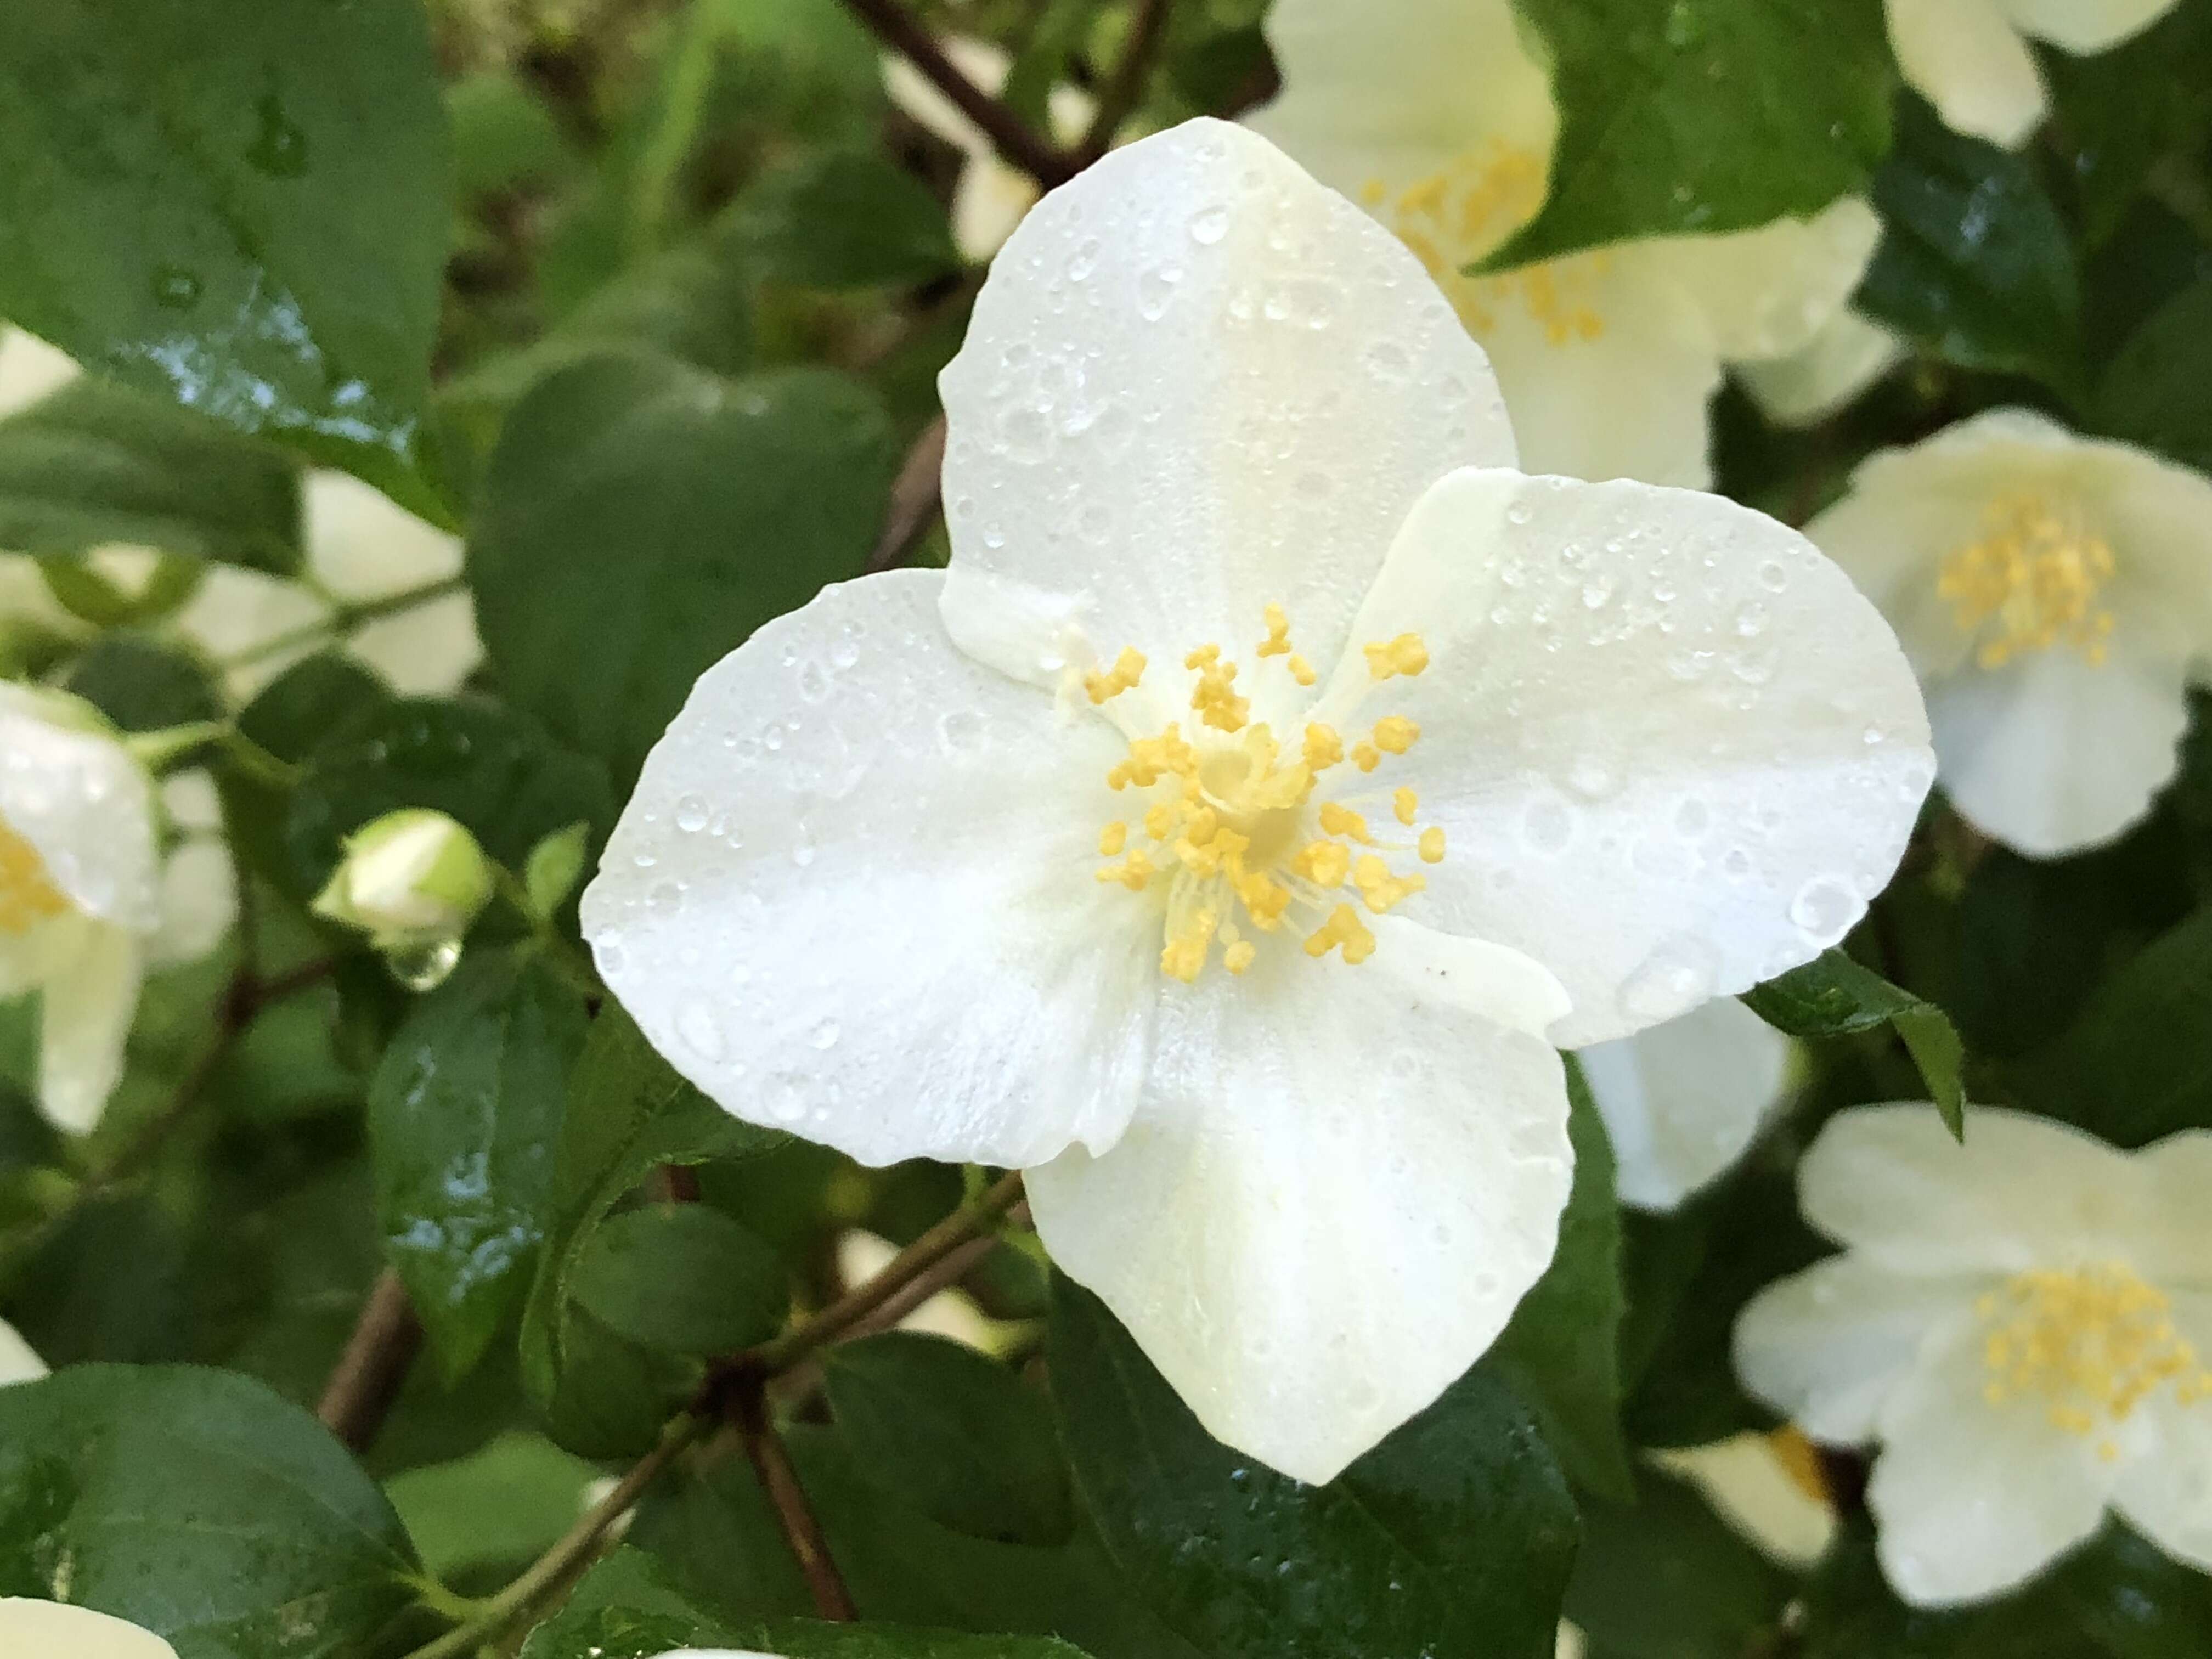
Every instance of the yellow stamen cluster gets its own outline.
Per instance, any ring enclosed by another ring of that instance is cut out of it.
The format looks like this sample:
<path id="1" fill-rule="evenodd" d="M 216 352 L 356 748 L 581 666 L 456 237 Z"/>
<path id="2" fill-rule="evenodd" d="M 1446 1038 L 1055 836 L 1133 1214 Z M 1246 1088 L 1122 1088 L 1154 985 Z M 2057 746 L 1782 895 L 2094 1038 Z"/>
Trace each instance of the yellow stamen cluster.
<path id="1" fill-rule="evenodd" d="M 52 882 L 41 856 L 27 841 L 0 823 L 0 933 L 23 934 L 41 921 L 63 915 L 70 908 L 67 898 Z"/>
<path id="2" fill-rule="evenodd" d="M 2087 527 L 2078 510 L 2055 506 L 2039 494 L 2021 493 L 1999 496 L 1984 509 L 1984 536 L 1956 550 L 1944 562 L 1937 581 L 1937 595 L 1952 605 L 1960 631 L 1980 638 L 1974 659 L 1985 671 L 2001 667 L 2019 654 L 2064 642 L 2080 651 L 2092 665 L 2102 665 L 2114 623 L 2112 612 L 2097 604 L 2099 593 L 2117 567 L 2109 542 Z"/>
<path id="3" fill-rule="evenodd" d="M 1380 179 L 1367 183 L 1362 199 L 1405 242 L 1447 294 L 1466 325 L 1479 336 L 1495 331 L 1500 308 L 1518 302 L 1555 347 L 1601 337 L 1607 326 L 1595 304 L 1596 279 L 1605 270 L 1609 257 L 1601 252 L 1571 256 L 1490 276 L 1468 277 L 1462 270 L 1492 252 L 1539 208 L 1547 187 L 1544 159 L 1534 151 L 1494 140 L 1487 148 L 1457 157 L 1444 167 L 1394 193 Z"/>
<path id="4" fill-rule="evenodd" d="M 2125 1420 L 2152 1392 L 2171 1384 L 2180 1404 L 2191 1406 L 2212 1397 L 2212 1376 L 2172 1322 L 2169 1298 L 2123 1264 L 2115 1262 L 2075 1269 L 2042 1269 L 2018 1273 L 1976 1304 L 1984 1326 L 1984 1398 L 1995 1407 L 2027 1401 L 2041 1407 L 2051 1425 L 2080 1437 Z M 2117 1446 L 2106 1439 L 2098 1445 L 2100 1456 L 2117 1456 Z"/>
<path id="5" fill-rule="evenodd" d="M 1161 970 L 1186 982 L 1196 979 L 1218 946 L 1231 974 L 1245 973 L 1257 958 L 1257 944 L 1243 932 L 1276 933 L 1298 908 L 1320 918 L 1304 942 L 1315 958 L 1340 950 L 1347 963 L 1365 961 L 1376 943 L 1358 909 L 1382 915 L 1425 885 L 1419 871 L 1393 871 L 1364 814 L 1345 800 L 1313 800 L 1322 775 L 1350 761 L 1364 772 L 1411 750 L 1420 736 L 1417 724 L 1401 716 L 1383 716 L 1347 752 L 1343 736 L 1324 722 L 1308 722 L 1293 752 L 1263 723 L 1251 723 L 1249 701 L 1237 690 L 1237 667 L 1210 642 L 1190 652 L 1182 662 L 1196 678 L 1189 696 L 1192 732 L 1173 720 L 1154 735 L 1135 738 L 1106 777 L 1111 789 L 1155 792 L 1140 813 L 1109 822 L 1100 834 L 1098 880 L 1140 893 L 1164 886 L 1168 909 Z M 1405 634 L 1364 647 L 1374 681 L 1422 673 L 1430 659 L 1419 635 Z M 1299 686 L 1316 678 L 1292 647 L 1289 618 L 1280 605 L 1268 605 L 1257 657 L 1279 659 Z M 1143 656 L 1125 649 L 1109 670 L 1085 677 L 1094 703 L 1136 688 L 1147 669 Z M 1417 824 L 1418 794 L 1402 787 L 1389 796 L 1394 817 L 1409 830 Z M 1430 826 L 1410 848 L 1431 865 L 1443 857 L 1443 830 Z M 1132 846 L 1138 825 L 1151 845 Z M 1339 898 L 1347 886 L 1359 904 Z"/>

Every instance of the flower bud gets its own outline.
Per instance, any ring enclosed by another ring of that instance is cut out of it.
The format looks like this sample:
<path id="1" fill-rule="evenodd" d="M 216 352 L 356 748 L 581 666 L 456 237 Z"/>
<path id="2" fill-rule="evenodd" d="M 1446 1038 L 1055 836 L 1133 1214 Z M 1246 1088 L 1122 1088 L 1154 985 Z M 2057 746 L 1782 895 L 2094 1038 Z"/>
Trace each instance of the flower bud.
<path id="1" fill-rule="evenodd" d="M 312 907 L 317 914 L 366 932 L 378 948 L 389 951 L 420 949 L 457 939 L 466 931 L 493 896 L 491 864 L 467 829 L 441 811 L 404 808 L 377 819 L 348 839 L 344 858 Z"/>
<path id="2" fill-rule="evenodd" d="M 0 1597 L 0 1651 L 13 1656 L 69 1656 L 69 1659 L 177 1659 L 173 1647 L 158 1635 L 129 1621 L 81 1606 L 26 1597 Z"/>

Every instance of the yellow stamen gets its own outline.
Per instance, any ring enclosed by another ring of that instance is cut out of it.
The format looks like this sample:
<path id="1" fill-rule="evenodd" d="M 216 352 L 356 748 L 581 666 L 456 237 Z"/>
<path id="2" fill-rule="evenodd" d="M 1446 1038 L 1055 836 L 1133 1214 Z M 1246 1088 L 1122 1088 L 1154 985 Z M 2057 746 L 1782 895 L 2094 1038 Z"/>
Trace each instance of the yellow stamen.
<path id="1" fill-rule="evenodd" d="M 1256 956 L 1255 947 L 1249 941 L 1241 941 L 1225 947 L 1223 957 L 1223 964 L 1231 975 L 1242 975 L 1250 967 Z"/>
<path id="2" fill-rule="evenodd" d="M 1344 836 L 1365 846 L 1375 845 L 1363 815 L 1338 803 L 1329 802 L 1322 804 L 1319 812 L 1319 823 L 1327 835 Z"/>
<path id="3" fill-rule="evenodd" d="M 1445 856 L 1446 848 L 1445 832 L 1441 827 L 1432 826 L 1422 831 L 1417 843 L 1419 856 L 1425 862 L 1434 864 L 1441 862 Z"/>
<path id="4" fill-rule="evenodd" d="M 1415 823 L 1418 811 L 1418 794 L 1412 787 L 1401 787 L 1394 791 L 1393 798 L 1395 816 L 1401 825 L 1411 827 Z"/>
<path id="5" fill-rule="evenodd" d="M 52 884 L 42 857 L 28 842 L 0 823 L 0 933 L 21 935 L 41 921 L 65 914 L 71 908 L 67 897 Z"/>
<path id="6" fill-rule="evenodd" d="M 1190 707 L 1200 714 L 1202 724 L 1231 733 L 1243 729 L 1249 717 L 1249 702 L 1235 692 L 1234 683 L 1238 670 L 1236 664 L 1221 662 L 1219 646 L 1209 643 L 1195 649 L 1186 658 L 1184 667 L 1197 671 L 1200 678 L 1192 694 Z"/>
<path id="7" fill-rule="evenodd" d="M 1381 753 L 1373 743 L 1363 740 L 1355 745 L 1352 752 L 1352 757 L 1358 769 L 1364 773 L 1372 773 L 1380 763 Z"/>
<path id="8" fill-rule="evenodd" d="M 1334 729 L 1324 724 L 1312 723 L 1306 726 L 1304 740 L 1304 757 L 1305 763 L 1311 771 L 1318 773 L 1340 763 L 1344 757 L 1344 750 L 1340 738 Z"/>
<path id="9" fill-rule="evenodd" d="M 1334 841 L 1320 840 L 1309 843 L 1293 860 L 1292 867 L 1295 872 L 1326 888 L 1335 888 L 1346 879 L 1351 866 L 1351 851 L 1341 843 Z"/>
<path id="10" fill-rule="evenodd" d="M 1271 603 L 1265 607 L 1263 615 L 1267 637 L 1255 647 L 1255 654 L 1262 659 L 1291 653 L 1293 648 L 1288 637 L 1289 625 L 1287 616 L 1281 605 Z"/>
<path id="11" fill-rule="evenodd" d="M 2103 1424 L 2122 1423 L 2154 1392 L 2171 1385 L 2179 1403 L 2191 1406 L 2212 1396 L 2212 1376 L 2172 1322 L 2170 1299 L 2120 1262 L 2073 1269 L 2038 1269 L 2014 1274 L 1996 1294 L 1978 1299 L 1976 1311 L 1988 1328 L 1984 1338 L 1984 1400 L 1999 1409 L 2026 1400 L 2039 1403 L 2051 1426 L 2085 1437 Z"/>
<path id="12" fill-rule="evenodd" d="M 1128 835 L 1128 827 L 1125 822 L 1115 821 L 1108 823 L 1101 832 L 1098 845 L 1099 854 L 1104 857 L 1115 857 L 1122 853 L 1127 844 Z"/>
<path id="13" fill-rule="evenodd" d="M 1317 677 L 1316 672 L 1303 655 L 1293 653 L 1289 658 L 1286 665 L 1295 682 L 1302 687 L 1310 687 L 1316 684 Z"/>
<path id="14" fill-rule="evenodd" d="M 1332 949 L 1340 948 L 1345 963 L 1356 965 L 1371 955 L 1375 946 L 1374 935 L 1363 925 L 1352 904 L 1338 904 L 1322 927 L 1310 934 L 1304 944 L 1307 955 L 1317 958 L 1326 956 Z"/>
<path id="15" fill-rule="evenodd" d="M 2018 655 L 2064 643 L 2078 650 L 2093 665 L 2103 664 L 2114 624 L 2113 614 L 2096 601 L 2117 566 L 2111 544 L 2088 528 L 2078 507 L 2056 504 L 2032 491 L 2000 495 L 1984 508 L 1984 536 L 1953 551 L 1941 568 L 1936 593 L 1953 606 L 1957 627 L 1978 641 L 1974 660 L 1986 671 L 2002 667 Z"/>
<path id="16" fill-rule="evenodd" d="M 1408 751 L 1419 737 L 1419 727 L 1415 722 L 1402 716 L 1393 715 L 1378 721 L 1372 732 L 1373 743 L 1382 751 L 1395 755 L 1401 755 Z"/>
<path id="17" fill-rule="evenodd" d="M 1091 701 L 1095 705 L 1102 703 L 1139 684 L 1147 665 L 1146 659 L 1133 648 L 1125 647 L 1109 672 L 1086 673 L 1084 682 Z"/>
<path id="18" fill-rule="evenodd" d="M 1370 643 L 1363 647 L 1373 680 L 1380 682 L 1399 675 L 1413 676 L 1421 673 L 1430 663 L 1425 644 L 1418 633 L 1402 633 L 1391 641 Z"/>
<path id="19" fill-rule="evenodd" d="M 1103 866 L 1096 872 L 1097 879 L 1102 882 L 1121 884 L 1133 892 L 1141 892 L 1146 889 L 1155 869 L 1147 855 L 1141 848 L 1131 852 L 1121 864 Z"/>

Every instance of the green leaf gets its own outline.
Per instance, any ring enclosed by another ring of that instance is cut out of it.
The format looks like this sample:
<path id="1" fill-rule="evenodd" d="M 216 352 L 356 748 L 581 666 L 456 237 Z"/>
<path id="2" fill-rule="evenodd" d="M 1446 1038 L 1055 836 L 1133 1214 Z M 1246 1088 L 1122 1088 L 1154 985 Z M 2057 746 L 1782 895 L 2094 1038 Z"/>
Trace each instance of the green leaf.
<path id="1" fill-rule="evenodd" d="M 1042 1392 L 1026 1385 L 1005 1366 L 964 1346 L 941 1338 L 895 1331 L 835 1347 L 823 1357 L 825 1390 L 846 1443 L 872 1474 L 947 1528 L 976 1537 L 1048 1546 L 1066 1542 L 1073 1529 L 1070 1496 L 1050 1407 Z"/>
<path id="2" fill-rule="evenodd" d="M 520 1566 L 534 1559 L 568 1531 L 583 1509 L 587 1490 L 601 1475 L 598 1466 L 562 1451 L 540 1436 L 510 1430 L 463 1459 L 407 1471 L 386 1483 L 386 1492 L 432 1575 L 444 1581 L 473 1570 Z"/>
<path id="3" fill-rule="evenodd" d="M 1897 149 L 1875 179 L 1872 199 L 1884 222 L 1884 239 L 1855 299 L 1859 308 L 1947 360 L 1965 368 L 2029 374 L 2066 392 L 2080 386 L 2080 279 L 2067 228 L 2030 165 L 2020 156 L 1948 130 L 1927 106 L 1910 97 L 1901 103 Z"/>
<path id="4" fill-rule="evenodd" d="M 309 756 L 309 773 L 292 799 L 284 828 L 291 890 L 296 896 L 313 895 L 326 882 L 349 835 L 388 811 L 411 805 L 443 811 L 470 830 L 491 859 L 509 868 L 520 867 L 544 837 L 581 819 L 602 834 L 613 815 L 605 771 L 598 763 L 556 745 L 529 718 L 479 701 L 393 700 L 338 732 Z"/>
<path id="5" fill-rule="evenodd" d="M 1606 1131 L 1579 1067 L 1570 1056 L 1565 1063 L 1571 1106 L 1570 1132 L 1575 1156 L 1574 1180 L 1552 1265 L 1523 1299 L 1495 1347 L 1493 1364 L 1528 1407 L 1546 1439 L 1570 1475 L 1582 1486 L 1625 1502 L 1633 1489 L 1620 1424 L 1619 1335 L 1623 1310 L 1620 1270 L 1620 1212 L 1614 1189 L 1614 1161 Z"/>
<path id="6" fill-rule="evenodd" d="M 2039 56 L 2052 106 L 2047 137 L 2062 157 L 2088 243 L 2097 245 L 2113 234 L 2161 163 L 2202 143 L 2212 120 L 2212 10 L 2195 3 L 2172 8 L 2163 18 L 2112 50 L 2083 55 L 2053 50 Z"/>
<path id="7" fill-rule="evenodd" d="M 826 289 L 918 283 L 956 271 L 962 266 L 944 209 L 919 178 L 880 155 L 867 150 L 834 150 L 805 156 L 762 173 L 742 192 L 715 228 L 717 239 L 767 276 L 798 286 Z"/>
<path id="8" fill-rule="evenodd" d="M 776 1254 L 734 1220 L 702 1204 L 647 1205 L 615 1216 L 597 1231 L 575 1265 L 570 1287 L 578 1303 L 617 1334 L 649 1347 L 698 1355 L 738 1352 L 774 1334 L 782 1323 L 790 1300 L 785 1274 Z"/>
<path id="9" fill-rule="evenodd" d="M 1937 1006 L 1893 985 L 1833 948 L 1813 961 L 1744 993 L 1741 1000 L 1776 1029 L 1799 1037 L 1827 1038 L 1867 1031 L 1887 1022 L 1895 1031 L 1915 1061 L 1938 1111 L 1955 1136 L 1964 1136 L 1963 1046 L 1948 1017 Z"/>
<path id="10" fill-rule="evenodd" d="M 262 690 L 239 715 L 239 729 L 258 744 L 286 762 L 302 762 L 318 746 L 345 735 L 352 723 L 367 723 L 393 698 L 381 680 L 357 661 L 336 651 L 324 651 L 301 659 Z"/>
<path id="11" fill-rule="evenodd" d="M 590 824 L 580 821 L 542 839 L 530 852 L 523 868 L 523 889 L 532 908 L 542 916 L 552 916 L 571 895 L 582 874 L 588 854 Z"/>
<path id="12" fill-rule="evenodd" d="M 606 760 L 618 779 L 632 779 L 702 673 L 768 620 L 806 602 L 825 583 L 859 574 L 876 535 L 895 460 L 886 421 L 872 392 L 831 370 L 792 368 L 730 381 L 653 355 L 596 356 L 542 381 L 510 418 L 494 459 L 467 564 L 487 650 L 507 691 L 564 739 Z"/>
<path id="13" fill-rule="evenodd" d="M 2095 402 L 2099 426 L 2106 433 L 2145 446 L 2200 471 L 2212 471 L 2212 276 L 2200 280 L 2172 297 L 2129 337 L 2102 376 Z"/>
<path id="14" fill-rule="evenodd" d="M 221 694 L 198 659 L 139 635 L 112 633 L 96 641 L 73 665 L 66 683 L 68 690 L 94 704 L 124 732 L 140 732 L 219 719 L 224 710 Z"/>
<path id="15" fill-rule="evenodd" d="M 295 467 L 282 452 L 195 414 L 113 385 L 82 378 L 0 423 L 0 547 L 41 555 L 76 553 L 112 542 L 149 546 L 186 556 L 237 563 L 285 575 L 296 570 L 301 559 L 300 494 Z"/>
<path id="16" fill-rule="evenodd" d="M 1691 1486 L 1650 1469 L 1637 1474 L 1632 1503 L 1586 1502 L 1583 1506 L 1583 1535 L 1566 1602 L 1567 1617 L 1583 1629 L 1598 1652 L 1624 1659 L 1699 1659 L 1700 1656 L 1737 1656 L 1769 1650 L 1758 1638 L 1778 1635 L 1784 1607 L 1795 1592 L 1793 1579 L 1717 1515 Z"/>
<path id="17" fill-rule="evenodd" d="M 239 0 L 155 0 L 132 8 L 127 28 L 100 0 L 0 0 L 0 28 L 10 42 L 0 82 L 0 311 L 86 362 L 248 432 L 274 434 L 396 493 L 410 490 L 414 422 L 426 391 L 448 228 L 447 134 L 425 13 L 416 0 L 270 6 Z"/>
<path id="18" fill-rule="evenodd" d="M 382 1493 L 311 1416 L 247 1378 L 198 1368 L 133 1369 L 101 1365 L 72 1369 L 39 1382 L 0 1390 L 0 1595 L 62 1599 L 118 1615 L 167 1638 L 182 1659 L 367 1659 L 411 1597 L 401 1581 L 416 1565 L 404 1532 Z"/>
<path id="19" fill-rule="evenodd" d="M 540 1244 L 568 1069 L 585 1042 L 586 1017 L 576 995 L 529 947 L 471 953 L 449 981 L 423 998 L 389 1047 L 369 1088 L 369 1120 L 383 1240 L 449 1382 L 469 1371 L 527 1292 Z"/>
<path id="20" fill-rule="evenodd" d="M 1357 1652 L 1365 1659 L 1400 1659 L 1443 1651 L 1534 1658 L 1550 1654 L 1577 1529 L 1565 1481 L 1529 1419 L 1491 1368 L 1478 1365 L 1426 1410 L 1325 1487 L 1306 1487 L 1213 1442 L 1097 1299 L 1061 1279 L 1054 1282 L 1050 1371 L 1078 1482 L 1109 1551 L 1170 1625 L 1209 1654 L 1285 1659 Z"/>
<path id="21" fill-rule="evenodd" d="M 1486 264 L 1500 269 L 1632 237 L 1743 230 L 1787 215 L 1807 216 L 1863 187 L 1888 147 L 1892 70 L 1877 0 L 1515 0 L 1524 21 L 1548 50 L 1560 125 L 1544 210 Z"/>

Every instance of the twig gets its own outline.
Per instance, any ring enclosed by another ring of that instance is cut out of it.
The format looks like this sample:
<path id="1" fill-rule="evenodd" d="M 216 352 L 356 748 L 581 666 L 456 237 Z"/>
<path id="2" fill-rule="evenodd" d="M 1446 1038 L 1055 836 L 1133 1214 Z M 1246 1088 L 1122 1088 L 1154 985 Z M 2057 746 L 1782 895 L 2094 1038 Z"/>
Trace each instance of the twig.
<path id="1" fill-rule="evenodd" d="M 903 563 L 927 532 L 939 508 L 941 473 L 945 452 L 947 425 L 941 412 L 921 434 L 909 450 L 893 483 L 884 526 L 867 563 L 866 574 L 878 574 Z"/>
<path id="2" fill-rule="evenodd" d="M 733 1413 L 743 1443 L 822 1619 L 852 1622 L 858 1613 L 830 1552 L 828 1543 L 781 1440 L 769 1418 L 763 1379 L 757 1377 L 739 1390 L 733 1403 Z"/>
<path id="3" fill-rule="evenodd" d="M 423 1330 L 397 1273 L 387 1267 L 378 1277 L 317 1407 L 317 1417 L 336 1437 L 357 1454 L 366 1450 L 374 1440 L 400 1391 L 423 1340 Z"/>
<path id="4" fill-rule="evenodd" d="M 884 1297 L 876 1307 L 850 1325 L 842 1340 L 849 1340 L 891 1328 L 933 1297 L 960 1282 L 998 1247 L 1001 1240 L 988 1234 L 964 1243 L 925 1273 L 920 1273 Z M 1017 1204 L 1006 1212 L 1009 1224 L 1020 1224 L 1027 1219 L 1027 1204 Z"/>
<path id="5" fill-rule="evenodd" d="M 1111 76 L 1100 93 L 1093 121 L 1072 157 L 1076 171 L 1105 155 L 1117 131 L 1139 102 L 1147 76 L 1165 33 L 1171 7 L 1170 0 L 1139 0 L 1122 53 Z"/>
<path id="6" fill-rule="evenodd" d="M 1007 106 L 981 91 L 957 69 L 931 35 L 894 0 L 845 0 L 848 9 L 888 46 L 905 58 L 988 136 L 1001 157 L 1048 189 L 1064 182 L 1077 170 L 1072 160 L 1041 137 Z"/>

